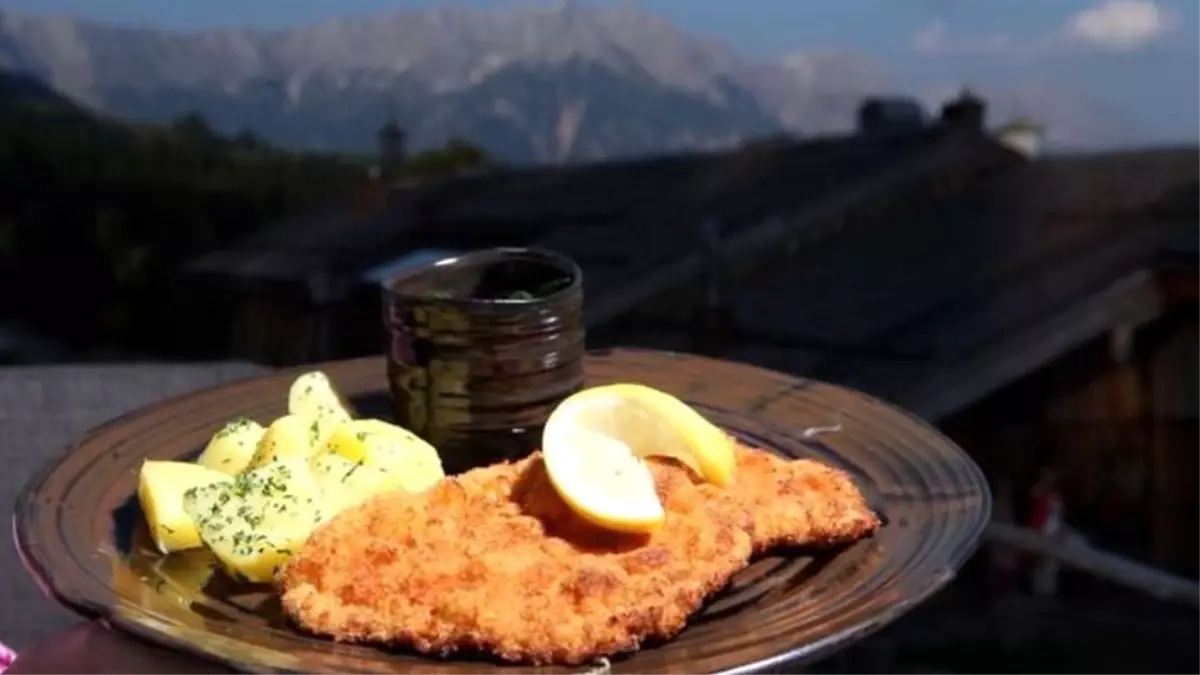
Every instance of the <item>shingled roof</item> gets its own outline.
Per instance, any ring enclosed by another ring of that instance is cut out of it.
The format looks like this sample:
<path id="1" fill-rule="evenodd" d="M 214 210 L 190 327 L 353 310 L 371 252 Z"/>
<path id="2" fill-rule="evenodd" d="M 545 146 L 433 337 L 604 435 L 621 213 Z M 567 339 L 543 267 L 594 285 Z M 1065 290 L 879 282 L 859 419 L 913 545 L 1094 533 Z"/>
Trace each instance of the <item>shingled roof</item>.
<path id="1" fill-rule="evenodd" d="M 337 211 L 282 224 L 247 240 L 239 249 L 210 256 L 193 266 L 231 283 L 270 283 L 306 300 L 378 297 L 364 271 L 419 250 L 451 250 L 496 245 L 535 245 L 559 250 L 578 260 L 586 278 L 588 323 L 595 329 L 626 313 L 639 313 L 640 334 L 615 338 L 648 346 L 687 348 L 688 325 L 645 321 L 667 294 L 692 287 L 704 267 L 699 224 L 712 217 L 722 222 L 724 255 L 738 266 L 764 270 L 732 298 L 744 334 L 740 357 L 796 372 L 826 372 L 853 381 L 844 364 L 871 362 L 872 378 L 894 371 L 899 382 L 911 368 L 930 373 L 933 361 L 966 358 L 981 341 L 997 339 L 999 330 L 1048 321 L 1144 268 L 1148 260 L 1186 244 L 1196 221 L 1197 149 L 1192 147 L 1057 156 L 1030 162 L 981 134 L 931 129 L 885 137 L 859 136 L 762 144 L 727 153 L 703 153 L 574 167 L 525 169 L 390 191 L 385 209 L 371 213 Z M 883 210 L 862 230 L 856 212 Z M 758 259 L 789 250 L 787 264 Z"/>
<path id="2" fill-rule="evenodd" d="M 245 240 L 234 250 L 213 252 L 189 264 L 188 273 L 235 285 L 271 284 L 304 296 L 315 277 L 337 297 L 352 289 L 364 270 L 416 249 L 535 244 L 560 249 L 580 259 L 592 298 L 613 283 L 628 282 L 694 248 L 700 219 L 720 217 L 733 232 L 756 224 L 766 212 L 816 207 L 889 175 L 903 174 L 905 167 L 946 147 L 962 147 L 963 139 L 937 129 L 891 137 L 854 136 L 752 145 L 737 151 L 608 162 L 588 166 L 503 171 L 425 186 L 391 189 L 381 211 L 358 212 L 348 204 L 283 222 Z M 983 142 L 982 136 L 966 142 Z"/>
<path id="3" fill-rule="evenodd" d="M 1166 253 L 1196 269 L 1196 200 L 1200 154 L 1193 148 L 1054 158 L 1014 167 L 951 199 L 932 205 L 916 218 L 875 224 L 869 232 L 835 237 L 797 253 L 793 262 L 766 279 L 737 291 L 729 299 L 738 327 L 728 357 L 838 381 L 893 398 L 934 419 L 971 404 L 966 388 L 992 382 L 971 394 L 976 397 L 1104 331 L 1119 319 L 1139 323 L 1153 319 L 1162 308 L 1150 271 Z M 638 345 L 688 350 L 690 325 L 656 323 L 647 316 L 644 331 L 627 339 Z M 986 373 L 1002 364 L 1008 371 Z"/>
<path id="4" fill-rule="evenodd" d="M 720 207 L 707 212 L 727 218 L 721 245 L 723 255 L 738 266 L 761 267 L 760 261 L 797 241 L 800 248 L 814 248 L 827 238 L 854 234 L 842 231 L 856 211 L 875 210 L 900 215 L 904 211 L 894 202 L 937 201 L 946 196 L 940 193 L 947 178 L 969 182 L 987 169 L 1022 163 L 1022 159 L 982 135 L 946 135 L 933 133 L 892 139 L 894 153 L 888 161 L 871 161 L 871 156 L 851 153 L 872 168 L 858 172 L 854 180 L 830 181 L 814 178 L 809 189 L 805 176 L 820 174 L 823 165 L 817 162 L 805 173 L 799 169 L 761 172 L 730 189 Z M 627 251 L 625 259 L 610 268 L 606 277 L 617 281 L 610 286 L 594 283 L 584 270 L 590 300 L 587 312 L 589 325 L 599 325 L 665 291 L 694 279 L 701 272 L 703 255 L 698 242 L 697 227 L 705 211 L 696 211 L 682 232 L 657 229 L 654 222 L 633 221 L 609 242 L 610 247 Z M 596 253 L 566 232 L 553 246 L 587 261 Z M 879 140 L 860 138 L 867 148 Z"/>

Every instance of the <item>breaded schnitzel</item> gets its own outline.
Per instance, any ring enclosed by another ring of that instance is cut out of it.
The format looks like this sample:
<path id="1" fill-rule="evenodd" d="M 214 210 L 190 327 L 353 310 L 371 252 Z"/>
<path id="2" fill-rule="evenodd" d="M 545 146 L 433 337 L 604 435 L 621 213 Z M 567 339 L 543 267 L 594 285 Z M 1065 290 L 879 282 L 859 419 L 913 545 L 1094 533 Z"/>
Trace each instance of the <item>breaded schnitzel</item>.
<path id="1" fill-rule="evenodd" d="M 511 662 L 574 664 L 637 648 L 647 639 L 674 637 L 706 599 L 748 564 L 752 553 L 780 543 L 830 545 L 852 541 L 871 532 L 879 522 L 845 475 L 812 462 L 786 462 L 758 450 L 741 449 L 736 485 L 724 490 L 702 482 L 678 464 L 651 460 L 656 486 L 669 517 L 653 535 L 630 535 L 601 530 L 577 518 L 557 495 L 546 476 L 539 453 L 519 462 L 488 467 L 445 479 L 422 494 L 386 494 L 338 516 L 315 532 L 281 575 L 283 607 L 301 627 L 343 641 L 385 643 L 434 654 L 481 650 Z"/>
<path id="2" fill-rule="evenodd" d="M 851 478 L 844 472 L 814 460 L 788 460 L 774 454 L 739 444 L 737 448 L 738 471 L 735 484 L 727 488 L 738 506 L 749 511 L 754 521 L 752 534 L 754 554 L 785 546 L 801 546 L 811 548 L 829 548 L 857 541 L 874 532 L 880 525 L 880 520 Z M 708 494 L 724 492 L 711 484 L 704 484 L 700 488 Z"/>

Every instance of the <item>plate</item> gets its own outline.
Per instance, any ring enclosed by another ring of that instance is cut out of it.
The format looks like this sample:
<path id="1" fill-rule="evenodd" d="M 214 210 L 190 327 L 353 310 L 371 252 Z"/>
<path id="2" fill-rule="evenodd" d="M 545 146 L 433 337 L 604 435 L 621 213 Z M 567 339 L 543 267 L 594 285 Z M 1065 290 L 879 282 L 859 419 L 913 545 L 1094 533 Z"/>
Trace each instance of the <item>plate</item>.
<path id="1" fill-rule="evenodd" d="M 794 667 L 833 652 L 889 623 L 945 585 L 976 546 L 990 513 L 990 493 L 981 471 L 959 448 L 932 428 L 899 408 L 852 390 L 743 365 L 687 355 L 621 349 L 588 355 L 585 367 L 590 384 L 635 380 L 677 394 L 746 442 L 788 457 L 811 457 L 850 471 L 887 523 L 873 537 L 836 552 L 813 555 L 792 552 L 758 559 L 705 607 L 678 638 L 611 660 L 612 673 L 747 672 Z M 95 429 L 32 479 L 19 497 L 14 516 L 15 538 L 27 567 L 49 595 L 75 611 L 165 645 L 253 672 L 384 672 L 467 673 L 531 670 L 479 660 L 439 660 L 405 652 L 342 644 L 302 634 L 291 627 L 272 594 L 229 583 L 208 573 L 208 553 L 199 551 L 163 557 L 154 552 L 135 497 L 137 473 L 143 459 L 192 459 L 224 420 L 245 414 L 265 423 L 285 412 L 287 390 L 294 376 L 308 367 L 212 388 L 145 408 Z M 320 365 L 364 415 L 387 416 L 388 402 L 383 359 L 370 358 Z M 584 672 L 587 668 L 550 668 L 537 672 Z"/>

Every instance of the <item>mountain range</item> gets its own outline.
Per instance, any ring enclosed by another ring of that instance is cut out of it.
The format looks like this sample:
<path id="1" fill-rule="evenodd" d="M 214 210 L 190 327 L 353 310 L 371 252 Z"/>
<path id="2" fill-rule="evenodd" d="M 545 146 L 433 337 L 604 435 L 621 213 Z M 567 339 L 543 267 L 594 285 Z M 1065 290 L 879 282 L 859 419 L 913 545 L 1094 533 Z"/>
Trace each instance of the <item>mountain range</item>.
<path id="1" fill-rule="evenodd" d="M 224 133 L 248 128 L 272 143 L 304 149 L 372 149 L 376 128 L 392 117 L 406 130 L 412 149 L 439 145 L 450 137 L 467 138 L 508 161 L 554 162 L 731 146 L 753 138 L 779 134 L 817 135 L 851 130 L 856 108 L 864 97 L 898 92 L 883 65 L 861 54 L 833 51 L 798 52 L 775 60 L 749 59 L 719 42 L 689 34 L 656 15 L 623 5 L 584 5 L 567 2 L 554 5 L 508 5 L 496 11 L 451 6 L 345 18 L 309 26 L 279 30 L 235 29 L 180 31 L 92 22 L 67 16 L 0 12 L 0 69 L 32 74 L 74 99 L 103 113 L 138 121 L 165 121 L 195 111 Z M 1134 132 L 1128 123 L 1062 88 L 981 87 L 981 94 L 995 101 L 992 123 L 1020 111 L 1046 124 L 1050 143 L 1090 148 L 1122 142 Z M 957 83 L 931 82 L 910 94 L 931 109 L 957 90 Z"/>

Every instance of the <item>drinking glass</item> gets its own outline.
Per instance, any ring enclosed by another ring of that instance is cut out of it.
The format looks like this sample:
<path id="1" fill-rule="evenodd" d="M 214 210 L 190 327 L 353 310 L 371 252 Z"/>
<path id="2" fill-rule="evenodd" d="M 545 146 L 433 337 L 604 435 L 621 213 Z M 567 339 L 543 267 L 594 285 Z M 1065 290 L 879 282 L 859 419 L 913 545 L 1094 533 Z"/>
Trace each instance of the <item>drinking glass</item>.
<path id="1" fill-rule="evenodd" d="M 421 436 L 440 450 L 447 473 L 456 473 L 478 466 L 519 458 L 537 448 L 546 418 L 558 403 L 584 385 L 583 275 L 575 262 L 555 252 L 526 248 L 497 248 L 444 258 L 386 280 L 383 294 L 387 371 L 396 422 Z"/>

